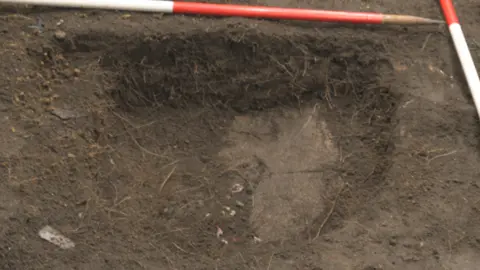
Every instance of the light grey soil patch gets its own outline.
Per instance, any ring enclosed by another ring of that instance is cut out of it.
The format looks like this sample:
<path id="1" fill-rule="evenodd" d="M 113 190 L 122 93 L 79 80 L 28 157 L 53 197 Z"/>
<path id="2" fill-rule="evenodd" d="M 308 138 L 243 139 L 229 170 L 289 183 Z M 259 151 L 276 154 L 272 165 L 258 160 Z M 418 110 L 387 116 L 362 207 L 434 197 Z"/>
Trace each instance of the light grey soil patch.
<path id="1" fill-rule="evenodd" d="M 321 169 L 326 165 L 333 163 L 338 159 L 338 150 L 331 140 L 331 135 L 324 120 L 318 115 L 316 106 L 300 111 L 293 109 L 267 113 L 252 117 L 247 116 L 237 117 L 234 122 L 228 140 L 235 145 L 221 152 L 221 156 L 225 157 L 232 166 L 240 160 L 246 160 L 254 158 L 260 159 L 268 168 L 269 174 L 263 176 L 253 195 L 253 208 L 251 216 L 251 223 L 262 240 L 269 241 L 287 239 L 302 231 L 318 216 L 324 212 L 325 208 L 324 199 L 328 188 L 322 177 Z"/>

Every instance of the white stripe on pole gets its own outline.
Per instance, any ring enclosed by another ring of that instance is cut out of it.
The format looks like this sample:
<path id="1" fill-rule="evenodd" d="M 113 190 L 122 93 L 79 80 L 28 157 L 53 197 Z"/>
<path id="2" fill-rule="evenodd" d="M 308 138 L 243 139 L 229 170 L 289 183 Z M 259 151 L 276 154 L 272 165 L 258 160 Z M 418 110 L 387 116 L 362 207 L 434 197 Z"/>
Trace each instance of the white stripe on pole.
<path id="1" fill-rule="evenodd" d="M 120 10 L 148 12 L 155 12 L 172 13 L 174 2 L 172 1 L 161 1 L 139 0 L 0 0 L 0 3 L 21 4 L 44 6 L 52 6 L 68 8 L 84 8 L 97 9 Z"/>
<path id="2" fill-rule="evenodd" d="M 449 27 L 450 32 L 460 61 L 472 96 L 479 116 L 480 118 L 480 80 L 474 63 L 466 41 L 465 37 L 461 28 L 460 24 L 456 23 L 452 23 Z"/>

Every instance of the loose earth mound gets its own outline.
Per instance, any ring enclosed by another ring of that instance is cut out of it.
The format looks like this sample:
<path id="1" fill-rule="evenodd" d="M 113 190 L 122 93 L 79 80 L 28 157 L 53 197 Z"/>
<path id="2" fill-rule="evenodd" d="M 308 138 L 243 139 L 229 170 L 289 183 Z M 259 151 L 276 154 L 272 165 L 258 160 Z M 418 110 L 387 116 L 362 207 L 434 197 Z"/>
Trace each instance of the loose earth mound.
<path id="1" fill-rule="evenodd" d="M 381 27 L 253 20 L 234 18 L 208 18 L 8 6 L 1 7 L 1 85 L 0 114 L 4 128 L 0 133 L 1 178 L 0 185 L 0 265 L 2 269 L 407 269 L 475 269 L 480 262 L 477 198 L 479 193 L 478 121 L 445 27 Z M 435 18 L 442 17 L 435 3 L 372 1 L 354 2 L 342 1 L 315 3 L 292 1 L 264 1 L 258 4 L 405 13 Z M 75 247 L 65 251 L 36 235 L 43 226 L 50 225 L 75 242 Z M 474 57 L 478 59 L 473 3 L 459 7 Z"/>

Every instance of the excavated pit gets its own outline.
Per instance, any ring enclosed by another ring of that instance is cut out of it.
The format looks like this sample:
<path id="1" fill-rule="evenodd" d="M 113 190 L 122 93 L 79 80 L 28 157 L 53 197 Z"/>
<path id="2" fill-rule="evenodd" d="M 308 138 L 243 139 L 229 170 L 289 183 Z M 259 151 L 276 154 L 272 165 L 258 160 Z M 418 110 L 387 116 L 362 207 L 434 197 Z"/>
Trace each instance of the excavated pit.
<path id="1" fill-rule="evenodd" d="M 158 37 L 146 37 L 140 42 L 127 41 L 127 46 L 114 47 L 103 56 L 102 67 L 115 73 L 116 84 L 110 89 L 119 109 L 139 119 L 155 116 L 160 125 L 155 123 L 153 139 L 140 138 L 142 145 L 158 145 L 158 141 L 164 142 L 157 152 L 167 152 L 176 157 L 200 157 L 201 163 L 216 172 L 212 184 L 216 189 L 225 190 L 237 182 L 249 187 L 251 194 L 244 199 L 250 201 L 251 213 L 242 221 L 262 238 L 270 241 L 290 239 L 319 226 L 333 197 L 341 185 L 348 184 L 356 189 L 350 200 L 354 209 L 369 198 L 368 187 L 381 184 L 384 170 L 389 167 L 392 148 L 391 140 L 397 99 L 389 90 L 389 76 L 392 72 L 389 62 L 382 54 L 382 46 L 366 40 L 348 40 L 344 42 L 319 40 L 312 36 L 275 36 L 252 32 L 217 31 L 208 34 L 196 32 Z"/>
<path id="2" fill-rule="evenodd" d="M 381 44 L 368 40 L 349 38 L 331 40 L 312 35 L 284 35 L 264 34 L 254 30 L 223 29 L 206 33 L 198 30 L 160 36 L 141 35 L 126 37 L 103 33 L 79 34 L 59 44 L 65 57 L 79 63 L 96 61 L 91 83 L 107 105 L 90 109 L 95 113 L 93 135 L 96 145 L 109 150 L 104 152 L 98 170 L 108 172 L 98 174 L 92 185 L 98 197 L 108 204 L 117 205 L 121 201 L 124 214 L 130 217 L 114 226 L 119 232 L 151 237 L 153 241 L 170 242 L 186 247 L 192 252 L 200 247 L 211 259 L 220 255 L 219 244 L 234 242 L 241 245 L 251 245 L 253 239 L 260 239 L 264 242 L 287 242 L 296 247 L 298 240 L 311 240 L 326 232 L 342 228 L 342 221 L 362 210 L 378 189 L 384 184 L 385 172 L 391 165 L 393 146 L 392 135 L 396 125 L 395 116 L 398 97 L 391 92 L 393 70 Z M 62 65 L 54 48 L 41 54 L 56 71 Z M 335 215 L 329 215 L 332 204 L 340 195 L 343 203 L 336 206 Z M 179 234 L 158 233 L 151 235 L 151 229 L 167 232 L 187 228 Z M 223 234 L 216 237 L 211 228 L 223 227 Z M 243 188 L 239 193 L 231 190 L 239 185 Z M 263 253 L 262 249 L 252 248 L 250 252 Z M 112 114 L 104 114 L 106 107 Z M 123 202 L 122 198 L 136 198 Z M 328 217 L 327 227 L 323 221 Z"/>

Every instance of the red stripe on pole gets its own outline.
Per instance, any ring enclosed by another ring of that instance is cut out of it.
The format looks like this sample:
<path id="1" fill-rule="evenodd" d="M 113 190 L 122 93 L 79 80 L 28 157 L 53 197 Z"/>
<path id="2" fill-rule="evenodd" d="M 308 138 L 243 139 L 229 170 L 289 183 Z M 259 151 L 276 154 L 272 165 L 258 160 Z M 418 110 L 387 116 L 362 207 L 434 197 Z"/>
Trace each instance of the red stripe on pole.
<path id="1" fill-rule="evenodd" d="M 451 0 L 440 0 L 440 4 L 442 8 L 447 24 L 450 25 L 454 23 L 459 23 L 458 17 L 457 17 L 455 9 Z"/>
<path id="2" fill-rule="evenodd" d="M 194 14 L 200 15 L 223 16 L 255 17 L 259 17 L 273 19 L 304 20 L 330 22 L 346 22 L 364 24 L 382 24 L 383 20 L 383 15 L 378 13 L 356 12 L 329 11 L 323 10 L 302 9 L 256 6 L 233 5 L 221 4 L 197 3 L 191 2 L 174 2 L 173 13 Z"/>

